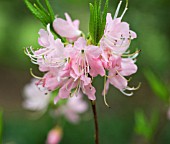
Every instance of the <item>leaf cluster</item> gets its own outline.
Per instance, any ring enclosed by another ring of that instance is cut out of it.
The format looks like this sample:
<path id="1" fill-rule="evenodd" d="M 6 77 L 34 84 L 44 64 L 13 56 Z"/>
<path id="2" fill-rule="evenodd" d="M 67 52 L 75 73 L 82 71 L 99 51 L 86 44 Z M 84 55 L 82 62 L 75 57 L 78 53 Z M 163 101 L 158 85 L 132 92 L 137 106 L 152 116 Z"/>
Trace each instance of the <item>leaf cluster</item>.
<path id="1" fill-rule="evenodd" d="M 53 10 L 49 2 L 49 0 L 44 0 L 45 2 L 46 7 L 44 7 L 42 3 L 38 0 L 35 1 L 37 2 L 32 4 L 29 0 L 25 0 L 25 2 L 28 8 L 31 12 L 37 19 L 41 21 L 41 23 L 46 27 L 49 23 L 51 27 L 50 26 L 51 30 L 56 37 L 61 39 L 63 43 L 64 42 L 67 41 L 55 32 L 52 26 L 52 24 L 55 19 L 55 15 Z"/>
<path id="2" fill-rule="evenodd" d="M 36 3 L 32 4 L 29 0 L 25 0 L 25 2 L 28 8 L 37 19 L 40 20 L 45 27 L 50 23 L 50 24 L 54 21 L 55 17 L 54 13 L 50 4 L 48 0 L 44 0 L 45 2 L 46 8 L 43 6 L 39 0 L 36 0 Z"/>
<path id="3" fill-rule="evenodd" d="M 103 36 L 106 23 L 106 19 L 108 8 L 109 0 L 106 0 L 103 11 L 101 9 L 102 0 L 94 0 L 94 4 L 91 4 L 90 2 L 90 14 L 89 31 L 91 40 L 94 45 L 97 45 L 102 37 Z"/>

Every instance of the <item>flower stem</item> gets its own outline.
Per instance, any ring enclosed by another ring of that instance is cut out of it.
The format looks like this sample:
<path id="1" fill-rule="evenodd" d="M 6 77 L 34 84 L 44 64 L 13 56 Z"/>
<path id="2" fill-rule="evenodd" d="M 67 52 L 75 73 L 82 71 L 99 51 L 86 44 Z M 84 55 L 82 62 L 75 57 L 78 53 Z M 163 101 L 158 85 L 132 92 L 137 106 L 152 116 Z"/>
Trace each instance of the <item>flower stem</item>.
<path id="1" fill-rule="evenodd" d="M 99 144 L 99 132 L 98 123 L 97 116 L 96 105 L 96 101 L 91 101 L 93 113 L 95 126 L 95 144 Z"/>

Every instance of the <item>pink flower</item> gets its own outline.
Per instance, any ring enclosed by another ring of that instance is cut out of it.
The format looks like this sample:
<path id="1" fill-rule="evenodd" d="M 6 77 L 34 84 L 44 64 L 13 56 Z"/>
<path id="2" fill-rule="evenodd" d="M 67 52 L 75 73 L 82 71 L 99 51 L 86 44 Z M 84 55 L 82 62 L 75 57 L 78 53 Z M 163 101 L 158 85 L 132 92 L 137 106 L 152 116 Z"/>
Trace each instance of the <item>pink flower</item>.
<path id="1" fill-rule="evenodd" d="M 60 140 L 61 142 L 62 136 L 62 129 L 59 127 L 57 127 L 53 129 L 48 133 L 46 144 L 59 144 Z"/>
<path id="2" fill-rule="evenodd" d="M 112 53 L 120 54 L 124 53 L 128 48 L 130 44 L 131 40 L 137 37 L 136 33 L 130 30 L 129 28 L 129 24 L 125 22 L 121 22 L 122 19 L 127 9 L 126 7 L 121 17 L 117 18 L 118 13 L 122 2 L 121 0 L 115 14 L 114 19 L 112 19 L 112 17 L 110 13 L 107 14 L 107 18 L 106 25 L 105 29 L 104 34 L 100 42 L 101 48 L 105 50 L 108 49 L 110 49 L 114 52 Z"/>
<path id="3" fill-rule="evenodd" d="M 69 49 L 70 58 L 68 66 L 68 70 L 67 68 L 65 73 L 63 69 L 63 71 L 65 76 L 65 78 L 62 78 L 66 80 L 64 84 L 61 87 L 59 91 L 59 93 L 55 100 L 55 103 L 57 103 L 59 99 L 63 99 L 68 98 L 71 94 L 72 90 L 75 89 L 75 92 L 78 93 L 80 89 L 81 89 L 83 93 L 87 95 L 90 100 L 94 100 L 96 99 L 95 94 L 96 90 L 95 89 L 92 85 L 92 77 L 96 77 L 98 74 L 102 76 L 106 75 L 105 74 L 105 71 L 101 61 L 100 58 L 100 57 L 102 53 L 101 49 L 99 47 L 91 45 L 87 45 L 87 43 L 85 39 L 81 37 L 75 42 L 73 47 Z"/>
<path id="4" fill-rule="evenodd" d="M 35 51 L 30 47 L 30 52 L 27 48 L 26 51 L 26 53 L 31 59 L 34 64 L 38 64 L 39 66 L 40 71 L 45 72 L 45 71 L 49 71 L 50 68 L 54 68 L 57 67 L 57 68 L 62 66 L 66 63 L 66 59 L 67 57 L 65 53 L 66 49 L 60 39 L 56 39 L 55 41 L 54 37 L 50 31 L 50 26 L 48 23 L 47 27 L 47 31 L 46 31 L 43 29 L 40 30 L 39 33 L 40 36 L 38 40 L 39 43 L 43 48 L 40 49 Z M 68 46 L 69 48 L 69 45 Z"/>
<path id="5" fill-rule="evenodd" d="M 106 78 L 103 80 L 105 81 L 104 96 L 108 89 L 110 84 L 114 86 L 125 94 L 130 96 L 132 93 L 129 94 L 124 91 L 127 90 L 135 90 L 135 88 L 128 87 L 128 81 L 125 77 L 130 75 L 136 73 L 137 67 L 134 59 L 138 56 L 139 50 L 132 55 L 125 51 L 129 48 L 131 40 L 137 37 L 136 33 L 130 30 L 129 24 L 121 21 L 127 9 L 127 4 L 125 9 L 119 18 L 118 15 L 121 5 L 122 1 L 120 1 L 114 17 L 113 19 L 110 13 L 107 14 L 106 24 L 104 34 L 101 39 L 99 45 L 97 46 L 91 44 L 91 36 L 87 39 L 81 37 L 81 33 L 82 33 L 79 29 L 79 21 L 77 20 L 72 21 L 69 15 L 65 13 L 66 20 L 57 17 L 53 22 L 53 26 L 54 30 L 58 35 L 67 39 L 69 43 L 63 43 L 58 37 L 56 40 L 50 30 L 50 24 L 47 25 L 47 30 L 41 29 L 39 32 L 40 38 L 39 36 L 38 43 L 42 48 L 38 50 L 33 50 L 32 47 L 26 49 L 26 54 L 30 57 L 32 62 L 38 65 L 40 71 L 45 73 L 43 77 L 34 77 L 39 78 L 37 85 L 42 87 L 46 90 L 50 91 L 59 90 L 58 94 L 54 100 L 55 105 L 60 99 L 66 99 L 73 96 L 78 95 L 80 91 L 84 94 L 91 100 L 95 100 L 96 98 L 95 94 L 97 90 L 92 86 L 93 78 L 99 75 Z M 74 121 L 78 116 L 73 113 L 70 107 L 70 112 L 66 115 Z M 106 74 L 108 71 L 108 77 Z M 33 76 L 35 74 L 31 73 Z"/>
<path id="6" fill-rule="evenodd" d="M 130 96 L 134 93 L 132 93 L 129 94 L 125 92 L 125 90 L 134 90 L 137 88 L 132 88 L 128 87 L 128 80 L 123 76 L 129 76 L 135 73 L 136 73 L 137 69 L 137 66 L 135 64 L 133 59 L 129 58 L 123 58 L 116 56 L 117 57 L 113 58 L 113 62 L 109 70 L 109 72 L 108 79 L 106 83 L 106 87 L 105 92 L 106 90 L 106 93 L 109 88 L 109 84 L 111 84 L 121 91 L 123 93 L 128 96 Z"/>
<path id="7" fill-rule="evenodd" d="M 83 93 L 87 95 L 90 100 L 94 100 L 96 99 L 95 94 L 96 90 L 95 89 L 92 85 L 91 83 L 92 83 L 90 78 L 87 77 L 84 79 L 77 78 L 79 79 L 75 81 L 73 78 L 69 78 L 63 82 L 62 86 L 60 87 L 59 92 L 55 99 L 54 100 L 55 105 L 60 99 L 64 99 L 68 98 L 74 94 L 76 95 L 80 92 L 80 88 L 81 89 Z M 90 82 L 87 82 L 86 84 L 86 79 L 90 79 Z"/>
<path id="8" fill-rule="evenodd" d="M 31 83 L 26 85 L 24 88 L 24 95 L 25 99 L 23 103 L 23 107 L 29 110 L 34 111 L 45 112 L 50 102 L 50 96 L 51 92 L 48 91 L 43 88 L 40 84 L 38 88 L 36 84 L 36 79 L 32 79 Z M 52 110 L 53 114 L 57 116 L 58 117 L 63 116 L 69 121 L 73 123 L 77 123 L 80 119 L 80 116 L 78 116 L 88 110 L 88 105 L 86 101 L 83 100 L 83 95 L 79 90 L 79 93 L 73 93 L 72 97 L 71 97 L 62 105 L 56 109 L 54 109 Z"/>
<path id="9" fill-rule="evenodd" d="M 42 111 L 46 110 L 47 106 L 48 107 L 50 96 L 49 92 L 42 87 L 41 86 L 38 88 L 35 83 L 36 83 L 36 79 L 32 79 L 31 83 L 26 85 L 24 88 L 23 92 L 23 96 L 24 94 L 25 99 L 23 103 L 23 107 L 29 110 L 36 111 Z"/>
<path id="10" fill-rule="evenodd" d="M 72 69 L 73 69 L 75 74 L 79 76 L 80 75 L 84 74 L 84 76 L 87 76 L 89 73 L 92 77 L 96 77 L 99 73 L 99 75 L 103 76 L 105 75 L 105 71 L 103 67 L 101 60 L 100 62 L 100 57 L 102 53 L 102 51 L 99 46 L 87 45 L 87 44 L 86 40 L 82 37 L 81 37 L 74 43 L 74 47 L 72 48 L 72 52 L 70 57 L 72 58 Z"/>
<path id="11" fill-rule="evenodd" d="M 81 114 L 85 112 L 86 110 L 87 112 L 88 106 L 88 105 L 83 99 L 82 93 L 80 92 L 79 91 L 78 95 L 76 95 L 72 97 L 68 98 L 68 100 L 66 104 L 59 107 L 55 112 L 56 115 L 59 116 L 63 116 L 69 121 L 73 123 L 77 123 L 80 119 L 79 113 L 80 114 Z"/>
<path id="12" fill-rule="evenodd" d="M 53 23 L 54 31 L 55 29 L 56 33 L 63 37 L 67 38 L 69 41 L 73 41 L 77 40 L 77 38 L 81 35 L 81 31 L 79 29 L 79 20 L 76 20 L 72 21 L 70 17 L 66 12 L 65 14 L 66 20 L 64 20 L 60 18 L 56 18 Z"/>
<path id="13" fill-rule="evenodd" d="M 61 80 L 60 75 L 60 73 L 61 69 L 50 69 L 50 71 L 46 73 L 43 77 L 44 78 L 42 78 L 35 84 L 42 86 L 50 91 L 54 91 L 57 87 L 61 86 L 64 81 L 65 80 Z"/>

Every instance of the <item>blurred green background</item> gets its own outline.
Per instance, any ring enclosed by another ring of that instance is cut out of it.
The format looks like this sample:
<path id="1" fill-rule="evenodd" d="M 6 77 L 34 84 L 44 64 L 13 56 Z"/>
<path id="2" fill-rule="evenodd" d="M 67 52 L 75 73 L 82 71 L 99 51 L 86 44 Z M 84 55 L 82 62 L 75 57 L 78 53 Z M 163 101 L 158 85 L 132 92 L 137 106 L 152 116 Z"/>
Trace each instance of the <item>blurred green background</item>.
<path id="1" fill-rule="evenodd" d="M 149 118 L 154 110 L 160 110 L 164 104 L 159 98 L 157 98 L 151 89 L 143 73 L 146 69 L 150 69 L 170 87 L 170 40 L 170 12 L 169 7 L 170 1 L 166 0 L 129 0 L 129 8 L 123 20 L 129 22 L 132 30 L 136 31 L 138 35 L 138 39 L 134 40 L 131 45 L 131 50 L 140 49 L 142 50 L 137 62 L 140 70 L 134 75 L 130 85 L 138 85 L 139 82 L 143 82 L 141 88 L 137 91 L 135 93 L 133 97 L 126 97 L 113 87 L 109 89 L 108 102 L 112 109 L 108 109 L 104 104 L 101 94 L 103 86 L 101 78 L 95 81 L 95 85 L 97 88 L 97 106 L 99 119 L 100 135 L 101 144 L 138 144 L 142 143 L 141 137 L 134 133 L 134 112 L 138 109 L 143 109 Z M 22 95 L 22 90 L 25 84 L 29 82 L 31 78 L 29 71 L 30 67 L 34 67 L 29 58 L 23 52 L 24 47 L 32 45 L 38 47 L 37 41 L 39 29 L 43 27 L 41 23 L 32 16 L 22 0 L 0 0 L 0 111 L 3 110 L 3 144 L 43 144 L 46 138 L 48 130 L 50 130 L 53 126 L 54 122 L 48 115 L 36 120 L 31 120 L 28 113 L 24 111 L 21 105 L 23 100 Z M 93 0 L 50 0 L 56 14 L 64 18 L 64 12 L 68 12 L 72 17 L 74 19 L 80 19 L 80 29 L 88 33 L 89 9 L 89 2 L 93 2 Z M 67 122 L 64 131 L 64 136 L 61 144 L 93 144 L 93 121 L 92 117 L 84 116 L 82 122 L 77 125 L 72 125 Z M 159 134 L 157 142 L 159 144 L 170 144 L 170 122 L 167 122 L 163 129 Z M 113 15 L 119 1 L 117 0 L 110 0 L 109 10 Z M 123 11 L 125 0 L 121 10 Z M 89 110 L 88 115 L 92 112 Z"/>

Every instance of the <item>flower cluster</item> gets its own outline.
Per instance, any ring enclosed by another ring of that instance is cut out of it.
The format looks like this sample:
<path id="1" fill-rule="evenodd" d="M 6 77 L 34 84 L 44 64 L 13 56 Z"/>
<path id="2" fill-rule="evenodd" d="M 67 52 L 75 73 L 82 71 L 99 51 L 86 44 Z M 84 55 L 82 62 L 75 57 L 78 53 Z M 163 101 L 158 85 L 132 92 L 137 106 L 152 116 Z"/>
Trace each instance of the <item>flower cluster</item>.
<path id="1" fill-rule="evenodd" d="M 96 90 L 93 84 L 93 79 L 99 75 L 104 78 L 104 92 L 103 90 L 104 97 L 107 92 L 110 84 L 117 88 L 124 94 L 129 96 L 133 94 L 125 92 L 127 90 L 136 90 L 136 88 L 132 88 L 128 86 L 128 81 L 125 77 L 133 74 L 137 72 L 137 67 L 135 63 L 139 50 L 132 54 L 128 54 L 127 49 L 129 48 L 131 41 L 137 37 L 136 33 L 131 30 L 128 23 L 121 21 L 127 9 L 127 6 L 121 16 L 119 18 L 118 15 L 122 0 L 119 4 L 113 19 L 110 13 L 107 13 L 106 22 L 104 33 L 98 44 L 94 45 L 89 37 L 85 38 L 84 34 L 79 29 L 79 20 L 74 20 L 74 22 L 66 12 L 65 14 L 66 20 L 56 17 L 52 25 L 48 24 L 47 26 L 47 30 L 43 29 L 39 30 L 39 36 L 38 43 L 42 48 L 35 50 L 31 47 L 26 49 L 26 53 L 31 59 L 31 61 L 39 66 L 39 70 L 45 74 L 42 78 L 36 77 L 40 79 L 36 84 L 43 86 L 46 90 L 50 91 L 59 90 L 58 94 L 54 100 L 55 105 L 60 99 L 65 99 L 71 96 L 75 96 L 81 91 L 91 100 L 95 100 L 96 98 L 95 94 Z M 60 36 L 60 38 L 55 38 L 55 34 Z M 54 34 L 51 30 L 51 27 L 54 31 Z"/>
<path id="2" fill-rule="evenodd" d="M 82 92 L 81 94 L 80 92 L 76 98 L 75 96 L 73 97 L 68 99 L 67 101 L 63 102 L 61 106 L 59 107 L 51 108 L 50 105 L 50 98 L 52 94 L 44 89 L 41 85 L 38 87 L 35 85 L 36 81 L 36 79 L 32 79 L 30 83 L 25 86 L 23 92 L 24 99 L 23 103 L 23 107 L 28 110 L 42 113 L 46 112 L 48 108 L 50 108 L 50 112 L 54 118 L 54 115 L 58 119 L 61 117 L 65 117 L 66 120 L 70 122 L 76 124 L 74 123 L 78 123 L 80 120 L 80 115 L 88 110 L 88 106 L 87 102 L 83 100 Z"/>

